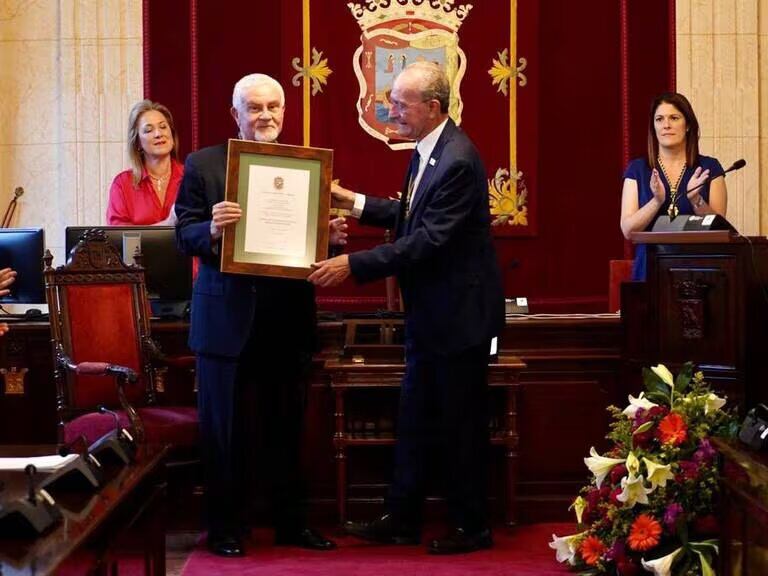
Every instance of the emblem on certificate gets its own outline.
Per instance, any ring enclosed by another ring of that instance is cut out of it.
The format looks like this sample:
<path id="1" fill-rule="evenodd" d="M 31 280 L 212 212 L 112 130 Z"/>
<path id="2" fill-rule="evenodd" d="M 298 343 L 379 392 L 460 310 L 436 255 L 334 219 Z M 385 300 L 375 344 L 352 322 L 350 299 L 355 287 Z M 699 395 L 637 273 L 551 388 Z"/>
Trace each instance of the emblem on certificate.
<path id="1" fill-rule="evenodd" d="M 226 189 L 226 200 L 239 203 L 244 214 L 236 225 L 225 230 L 222 241 L 221 271 L 231 273 L 305 279 L 311 271 L 312 263 L 326 259 L 328 250 L 330 193 L 333 154 L 332 150 L 239 140 L 229 140 Z"/>

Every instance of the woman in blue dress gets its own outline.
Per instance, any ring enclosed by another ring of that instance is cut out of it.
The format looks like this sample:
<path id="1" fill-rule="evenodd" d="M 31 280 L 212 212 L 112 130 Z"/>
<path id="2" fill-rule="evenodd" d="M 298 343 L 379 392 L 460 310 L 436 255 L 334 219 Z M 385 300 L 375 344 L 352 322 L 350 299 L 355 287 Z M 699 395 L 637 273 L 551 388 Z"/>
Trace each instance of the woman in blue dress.
<path id="1" fill-rule="evenodd" d="M 632 160 L 625 170 L 622 197 L 621 219 L 620 223 L 623 234 L 628 239 L 632 232 L 650 230 L 658 215 L 668 215 L 672 218 L 679 215 L 695 215 L 718 214 L 725 217 L 727 205 L 727 193 L 722 167 L 717 159 L 699 154 L 698 143 L 700 134 L 698 121 L 690 103 L 683 95 L 676 93 L 666 93 L 659 96 L 653 101 L 650 111 L 648 134 L 648 157 Z M 637 244 L 632 279 L 645 281 L 646 269 L 645 245 Z M 715 176 L 712 180 L 699 187 L 711 175 Z"/>

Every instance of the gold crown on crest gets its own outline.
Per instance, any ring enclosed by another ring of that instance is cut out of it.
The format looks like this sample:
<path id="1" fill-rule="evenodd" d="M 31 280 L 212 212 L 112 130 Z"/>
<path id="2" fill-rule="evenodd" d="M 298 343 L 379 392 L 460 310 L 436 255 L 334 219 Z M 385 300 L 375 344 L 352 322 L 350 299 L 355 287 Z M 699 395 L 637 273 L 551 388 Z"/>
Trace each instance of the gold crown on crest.
<path id="1" fill-rule="evenodd" d="M 403 19 L 419 19 L 439 23 L 457 32 L 472 7 L 469 3 L 454 7 L 455 0 L 365 0 L 361 3 L 349 2 L 347 5 L 363 31 L 369 28 L 386 22 Z"/>

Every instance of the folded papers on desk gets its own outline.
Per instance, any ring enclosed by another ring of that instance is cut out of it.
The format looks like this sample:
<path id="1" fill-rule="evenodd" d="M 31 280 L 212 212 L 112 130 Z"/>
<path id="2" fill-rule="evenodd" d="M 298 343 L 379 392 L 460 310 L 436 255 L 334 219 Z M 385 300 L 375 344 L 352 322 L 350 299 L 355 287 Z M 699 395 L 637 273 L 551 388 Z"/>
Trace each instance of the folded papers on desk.
<path id="1" fill-rule="evenodd" d="M 57 455 L 26 457 L 4 457 L 0 458 L 0 470 L 5 471 L 23 471 L 30 464 L 34 465 L 38 472 L 54 472 L 68 465 L 78 458 L 79 454 L 70 454 L 64 457 Z"/>

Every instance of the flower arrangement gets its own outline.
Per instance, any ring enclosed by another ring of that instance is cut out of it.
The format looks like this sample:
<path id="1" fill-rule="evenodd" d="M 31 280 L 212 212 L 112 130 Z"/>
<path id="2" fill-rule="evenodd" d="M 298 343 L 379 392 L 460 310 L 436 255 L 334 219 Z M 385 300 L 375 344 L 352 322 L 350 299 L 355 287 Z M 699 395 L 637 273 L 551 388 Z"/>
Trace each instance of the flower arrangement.
<path id="1" fill-rule="evenodd" d="M 560 537 L 554 535 L 550 547 L 556 550 L 557 561 L 569 563 L 572 569 L 586 575 L 602 574 L 632 576 L 649 572 L 659 576 L 714 576 L 718 550 L 715 513 L 719 492 L 716 452 L 709 440 L 713 436 L 735 436 L 735 418 L 723 409 L 726 402 L 711 391 L 700 372 L 693 373 L 693 365 L 687 362 L 675 378 L 663 364 L 642 371 L 646 390 L 637 397 L 629 396 L 629 405 L 623 411 L 614 406 L 608 407 L 613 419 L 607 439 L 613 444 L 603 456 L 592 447 L 585 463 L 594 477 L 589 485 L 583 488 L 572 505 L 581 531 L 572 535 Z"/>

